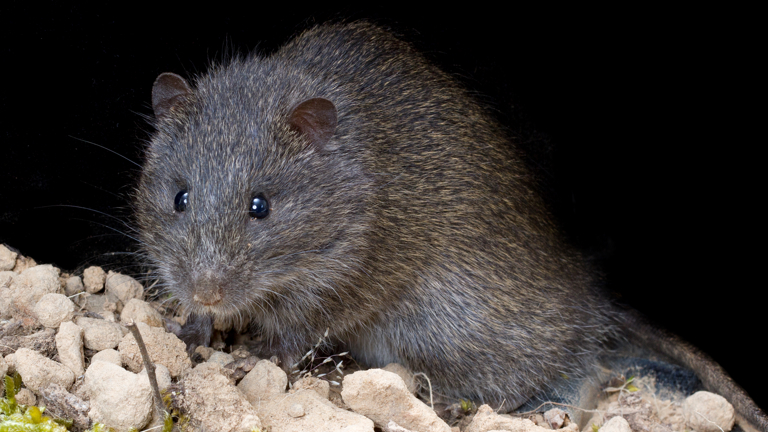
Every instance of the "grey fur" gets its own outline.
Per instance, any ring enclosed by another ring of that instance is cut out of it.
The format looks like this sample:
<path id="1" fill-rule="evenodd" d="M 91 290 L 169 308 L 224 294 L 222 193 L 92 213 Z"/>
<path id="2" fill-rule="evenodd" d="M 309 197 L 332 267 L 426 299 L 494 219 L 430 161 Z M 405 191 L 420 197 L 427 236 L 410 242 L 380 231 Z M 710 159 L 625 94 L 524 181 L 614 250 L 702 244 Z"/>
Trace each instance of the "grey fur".
<path id="1" fill-rule="evenodd" d="M 395 361 L 428 374 L 440 392 L 453 396 L 519 405 L 561 375 L 578 376 L 590 373 L 596 354 L 621 336 L 625 315 L 598 291 L 599 276 L 583 256 L 566 245 L 533 187 L 533 182 L 506 133 L 462 87 L 395 36 L 368 23 L 317 26 L 291 41 L 272 56 L 237 59 L 196 79 L 185 98 L 176 97 L 183 84 L 167 87 L 174 101 L 152 101 L 162 107 L 135 199 L 142 242 L 168 288 L 189 311 L 241 323 L 255 320 L 286 362 L 297 358 L 329 328 L 332 339 L 347 344 L 356 358 L 373 367 Z M 325 98 L 334 104 L 339 121 L 329 141 L 318 143 L 288 124 L 293 108 L 312 98 Z M 273 212 L 265 219 L 251 219 L 248 214 L 249 201 L 259 192 L 269 198 Z M 174 197 L 182 188 L 190 192 L 190 205 L 185 212 L 174 212 Z"/>

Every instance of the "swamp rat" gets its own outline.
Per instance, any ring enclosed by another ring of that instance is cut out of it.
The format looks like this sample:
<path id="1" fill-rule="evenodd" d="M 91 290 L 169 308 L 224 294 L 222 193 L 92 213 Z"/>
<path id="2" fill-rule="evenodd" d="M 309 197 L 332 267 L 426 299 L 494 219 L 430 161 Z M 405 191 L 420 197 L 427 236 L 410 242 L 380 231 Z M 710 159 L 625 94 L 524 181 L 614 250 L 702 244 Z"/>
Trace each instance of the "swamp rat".
<path id="1" fill-rule="evenodd" d="M 270 348 L 286 365 L 294 362 L 329 329 L 329 340 L 346 345 L 355 359 L 373 367 L 397 362 L 429 376 L 438 391 L 450 396 L 501 402 L 515 408 L 562 376 L 588 375 L 598 354 L 612 342 L 630 336 L 673 357 L 697 372 L 706 387 L 716 389 L 762 430 L 768 429 L 765 415 L 716 363 L 675 337 L 651 328 L 637 313 L 617 307 L 600 291 L 600 276 L 584 256 L 566 244 L 536 190 L 534 182 L 504 129 L 453 79 L 391 33 L 368 23 L 321 25 L 305 32 L 268 57 L 238 58 L 197 78 L 192 86 L 176 74 L 160 74 L 151 92 L 156 124 L 135 198 L 140 239 L 165 286 L 193 316 L 183 335 L 188 344 L 207 344 L 212 331 L 211 318 L 235 324 L 256 323 Z"/>

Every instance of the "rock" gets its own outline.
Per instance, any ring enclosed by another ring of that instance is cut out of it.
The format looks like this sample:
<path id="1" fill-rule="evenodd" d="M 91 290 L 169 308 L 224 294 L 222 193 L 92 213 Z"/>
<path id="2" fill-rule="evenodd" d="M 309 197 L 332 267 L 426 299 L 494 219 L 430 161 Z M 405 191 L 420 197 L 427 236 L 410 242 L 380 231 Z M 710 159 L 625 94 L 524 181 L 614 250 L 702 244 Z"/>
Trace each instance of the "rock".
<path id="1" fill-rule="evenodd" d="M 233 345 L 232 348 L 231 354 L 236 361 L 248 358 L 250 355 L 250 353 L 246 347 L 242 345 L 238 345 L 238 346 Z M 214 324 L 214 328 L 216 328 L 216 324 Z"/>
<path id="2" fill-rule="evenodd" d="M 295 403 L 288 408 L 287 413 L 290 417 L 297 418 L 301 417 L 305 415 L 305 413 L 304 409 L 302 405 L 298 403 Z"/>
<path id="3" fill-rule="evenodd" d="M 107 304 L 106 296 L 102 294 L 96 294 L 82 293 L 75 299 L 79 307 L 80 305 L 81 309 L 83 309 L 88 312 L 99 314 L 104 308 L 105 304 Z"/>
<path id="4" fill-rule="evenodd" d="M 352 410 L 369 418 L 378 426 L 382 428 L 386 426 L 390 420 L 405 428 L 422 432 L 451 432 L 450 427 L 430 408 L 411 394 L 404 382 L 397 374 L 379 369 L 363 370 L 344 377 L 343 384 L 342 397 L 344 401 Z"/>
<path id="5" fill-rule="evenodd" d="M 18 404 L 30 406 L 32 405 L 36 405 L 37 399 L 35 395 L 30 390 L 26 388 L 22 388 L 22 389 L 18 391 L 15 397 Z"/>
<path id="6" fill-rule="evenodd" d="M 214 352 L 216 352 L 213 348 L 201 346 L 197 346 L 195 349 L 195 353 L 200 355 L 205 361 L 209 361 L 208 360 Z"/>
<path id="7" fill-rule="evenodd" d="M 37 266 L 37 264 L 34 259 L 21 255 L 17 255 L 16 262 L 13 271 L 19 274 L 30 268 Z"/>
<path id="8" fill-rule="evenodd" d="M 14 271 L 0 271 L 0 288 L 5 288 L 10 289 L 11 286 L 17 275 Z"/>
<path id="9" fill-rule="evenodd" d="M 100 319 L 82 317 L 78 317 L 75 323 L 83 329 L 83 336 L 84 346 L 89 349 L 96 351 L 100 351 L 117 347 L 120 342 L 123 338 L 123 331 L 120 325 L 115 323 Z"/>
<path id="10" fill-rule="evenodd" d="M 305 377 L 294 383 L 290 393 L 294 393 L 300 390 L 304 390 L 305 389 L 315 391 L 318 395 L 324 399 L 328 400 L 330 397 L 330 385 L 328 382 L 315 377 Z"/>
<path id="11" fill-rule="evenodd" d="M 167 367 L 161 364 L 154 364 L 155 368 L 155 373 L 158 385 L 161 392 L 168 389 L 172 383 L 172 379 L 169 371 Z M 143 368 L 138 375 L 143 376 L 147 376 L 146 368 Z"/>
<path id="12" fill-rule="evenodd" d="M 37 393 L 43 388 L 48 386 L 51 382 L 57 384 L 67 389 L 71 386 L 75 379 L 74 373 L 67 367 L 62 364 L 43 356 L 37 352 L 26 348 L 19 348 L 14 355 L 14 361 L 15 367 L 21 376 L 23 381 L 27 388 Z"/>
<path id="13" fill-rule="evenodd" d="M 186 352 L 186 345 L 176 336 L 159 327 L 151 327 L 141 322 L 136 324 L 140 332 L 152 362 L 162 364 L 168 368 L 172 377 L 177 378 L 191 368 L 192 364 Z M 143 367 L 143 361 L 137 344 L 132 334 L 128 332 L 119 343 L 118 350 L 121 355 L 122 363 L 132 372 L 139 372 Z"/>
<path id="14" fill-rule="evenodd" d="M 286 389 L 288 380 L 284 371 L 269 360 L 261 360 L 255 366 L 240 382 L 237 387 L 246 397 L 252 405 L 257 406 L 261 401 L 284 393 Z"/>
<path id="15" fill-rule="evenodd" d="M 418 390 L 418 385 L 413 374 L 408 369 L 401 365 L 397 363 L 389 363 L 382 369 L 396 374 L 402 378 L 408 389 L 412 394 L 416 394 Z"/>
<path id="16" fill-rule="evenodd" d="M 12 317 L 11 294 L 11 286 L 17 275 L 15 272 L 9 271 L 0 271 L 0 319 L 8 319 Z"/>
<path id="17" fill-rule="evenodd" d="M 716 394 L 704 391 L 699 391 L 685 399 L 682 405 L 684 417 L 687 425 L 692 429 L 698 432 L 711 432 L 730 431 L 733 427 L 735 420 L 735 412 L 733 406 L 724 398 Z"/>
<path id="18" fill-rule="evenodd" d="M 249 432 L 254 428 L 262 429 L 262 424 L 254 408 L 247 400 L 244 395 L 236 389 L 230 379 L 223 375 L 223 370 L 219 364 L 206 362 L 199 365 L 190 371 L 184 379 L 184 391 L 181 402 L 194 422 L 199 423 L 201 429 L 214 432 L 222 432 L 235 431 Z"/>
<path id="19" fill-rule="evenodd" d="M 135 322 L 142 322 L 152 327 L 163 327 L 163 319 L 159 312 L 153 308 L 150 304 L 142 300 L 134 298 L 129 300 L 124 306 L 121 315 L 121 321 L 125 323 L 132 319 Z"/>
<path id="20" fill-rule="evenodd" d="M 55 338 L 56 346 L 60 361 L 72 371 L 77 378 L 85 373 L 84 365 L 83 344 L 83 332 L 82 328 L 70 321 L 65 321 L 59 326 L 59 330 Z"/>
<path id="21" fill-rule="evenodd" d="M 44 326 L 48 328 L 58 328 L 62 322 L 71 320 L 74 314 L 75 307 L 74 303 L 62 294 L 54 293 L 50 293 L 44 295 L 37 303 L 34 308 L 34 312 L 39 322 Z"/>
<path id="22" fill-rule="evenodd" d="M 224 368 L 232 372 L 231 377 L 236 381 L 240 380 L 257 365 L 260 360 L 257 356 L 251 356 L 245 359 L 235 360 L 234 362 L 226 364 Z"/>
<path id="23" fill-rule="evenodd" d="M 552 408 L 544 413 L 543 417 L 547 424 L 553 429 L 559 429 L 566 423 L 567 417 L 567 413 L 563 410 L 559 408 Z"/>
<path id="24" fill-rule="evenodd" d="M 15 277 L 10 287 L 11 305 L 15 310 L 11 312 L 15 315 L 19 314 L 22 316 L 34 316 L 33 310 L 38 301 L 45 295 L 51 293 L 58 293 L 61 288 L 59 280 L 59 269 L 49 265 L 38 265 L 25 270 Z"/>
<path id="25" fill-rule="evenodd" d="M 144 291 L 142 285 L 132 277 L 115 272 L 109 271 L 106 278 L 105 289 L 108 301 L 117 304 L 118 312 L 120 312 L 125 304 L 132 299 L 143 299 Z"/>
<path id="26" fill-rule="evenodd" d="M 118 323 L 115 315 L 113 311 L 104 309 L 106 310 L 99 311 L 99 315 L 106 321 L 114 323 Z M 127 329 L 124 328 L 124 327 L 120 327 L 123 329 L 123 334 L 125 334 Z"/>
<path id="27" fill-rule="evenodd" d="M 93 363 L 97 361 L 103 361 L 114 364 L 118 366 L 122 367 L 122 361 L 120 353 L 114 349 L 107 349 L 101 351 L 97 353 L 92 357 L 91 362 Z"/>
<path id="28" fill-rule="evenodd" d="M 65 282 L 65 294 L 68 296 L 72 296 L 84 292 L 85 289 L 82 280 L 79 276 L 72 276 L 67 278 Z"/>
<path id="29" fill-rule="evenodd" d="M 615 416 L 605 423 L 599 430 L 601 432 L 632 432 L 629 424 L 626 419 L 620 416 Z"/>
<path id="30" fill-rule="evenodd" d="M 100 291 L 104 288 L 106 278 L 106 274 L 102 268 L 96 266 L 92 266 L 84 270 L 83 276 L 83 283 L 85 287 L 86 292 L 94 294 Z"/>
<path id="31" fill-rule="evenodd" d="M 230 363 L 234 362 L 234 357 L 230 354 L 219 351 L 213 351 L 209 357 L 207 361 L 217 363 L 221 365 L 222 367 Z"/>
<path id="32" fill-rule="evenodd" d="M 4 245 L 0 243 L 0 271 L 8 271 L 13 270 L 16 262 L 17 253 L 10 250 Z"/>
<path id="33" fill-rule="evenodd" d="M 374 432 L 374 425 L 371 420 L 361 415 L 338 408 L 329 401 L 320 397 L 317 393 L 311 390 L 300 390 L 292 394 L 275 396 L 267 402 L 256 405 L 263 422 L 273 432 L 302 432 L 306 431 L 329 432 L 350 432 L 355 431 L 364 432 Z"/>
<path id="34" fill-rule="evenodd" d="M 413 432 L 409 430 L 405 428 L 404 428 L 393 421 L 391 421 L 383 428 L 383 432 Z"/>
<path id="35" fill-rule="evenodd" d="M 56 384 L 50 384 L 49 386 L 41 390 L 41 394 L 43 403 L 46 407 L 46 415 L 52 415 L 61 418 L 72 419 L 75 426 L 83 430 L 87 429 L 90 425 L 90 420 L 87 415 L 90 405 L 89 403 L 68 392 L 62 387 Z"/>
<path id="36" fill-rule="evenodd" d="M 472 421 L 467 427 L 465 432 L 481 432 L 498 431 L 521 432 L 551 432 L 551 429 L 545 428 L 534 424 L 531 420 L 496 414 L 491 407 L 487 405 L 483 405 L 479 407 Z M 578 432 L 578 426 L 574 423 L 570 423 L 569 425 L 558 430 L 564 432 Z"/>
<path id="37" fill-rule="evenodd" d="M 9 367 L 8 363 L 4 358 L 0 357 L 0 377 L 4 377 L 8 372 Z"/>
<path id="38" fill-rule="evenodd" d="M 107 425 L 119 431 L 127 431 L 131 428 L 141 429 L 148 423 L 151 418 L 153 406 L 151 389 L 147 378 L 139 376 L 111 363 L 98 361 L 92 363 L 85 373 L 84 385 L 90 398 L 91 408 L 88 415 L 93 420 Z"/>
<path id="39" fill-rule="evenodd" d="M 11 375 L 12 375 L 16 372 L 15 359 L 15 354 L 14 353 L 10 354 L 9 354 L 4 357 L 5 366 L 7 367 L 6 374 Z"/>
<path id="40" fill-rule="evenodd" d="M 0 353 L 6 356 L 20 348 L 28 348 L 39 353 L 45 357 L 51 357 L 56 354 L 55 339 L 55 330 L 46 328 L 34 334 L 24 336 L 14 335 L 9 335 L 0 337 Z"/>

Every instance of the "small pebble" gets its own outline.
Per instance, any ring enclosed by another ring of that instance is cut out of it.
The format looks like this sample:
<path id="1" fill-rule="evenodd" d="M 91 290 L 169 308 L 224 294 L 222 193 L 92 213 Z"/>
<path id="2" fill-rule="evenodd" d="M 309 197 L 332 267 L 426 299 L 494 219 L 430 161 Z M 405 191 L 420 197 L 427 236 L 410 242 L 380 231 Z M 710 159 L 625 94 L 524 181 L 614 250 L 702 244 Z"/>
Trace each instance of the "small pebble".
<path id="1" fill-rule="evenodd" d="M 294 404 L 289 407 L 288 412 L 288 413 L 291 417 L 296 418 L 301 417 L 305 415 L 304 407 L 300 404 Z"/>

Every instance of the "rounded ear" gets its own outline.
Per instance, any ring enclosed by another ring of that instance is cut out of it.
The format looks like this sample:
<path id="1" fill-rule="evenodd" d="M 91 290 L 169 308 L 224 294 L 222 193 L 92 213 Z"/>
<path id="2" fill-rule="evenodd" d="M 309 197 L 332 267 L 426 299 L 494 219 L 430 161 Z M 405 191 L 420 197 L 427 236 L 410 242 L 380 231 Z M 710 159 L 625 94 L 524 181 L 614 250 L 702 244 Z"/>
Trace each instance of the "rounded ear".
<path id="1" fill-rule="evenodd" d="M 326 145 L 335 132 L 337 125 L 337 113 L 334 104 L 329 100 L 322 98 L 314 98 L 305 101 L 294 108 L 289 117 L 289 123 L 291 127 L 301 135 L 307 137 L 308 141 L 319 150 L 326 149 Z"/>
<path id="2" fill-rule="evenodd" d="M 160 118 L 168 114 L 170 110 L 188 97 L 192 93 L 192 89 L 184 79 L 177 74 L 165 72 L 158 76 L 153 85 L 152 92 L 152 105 L 156 118 Z"/>

